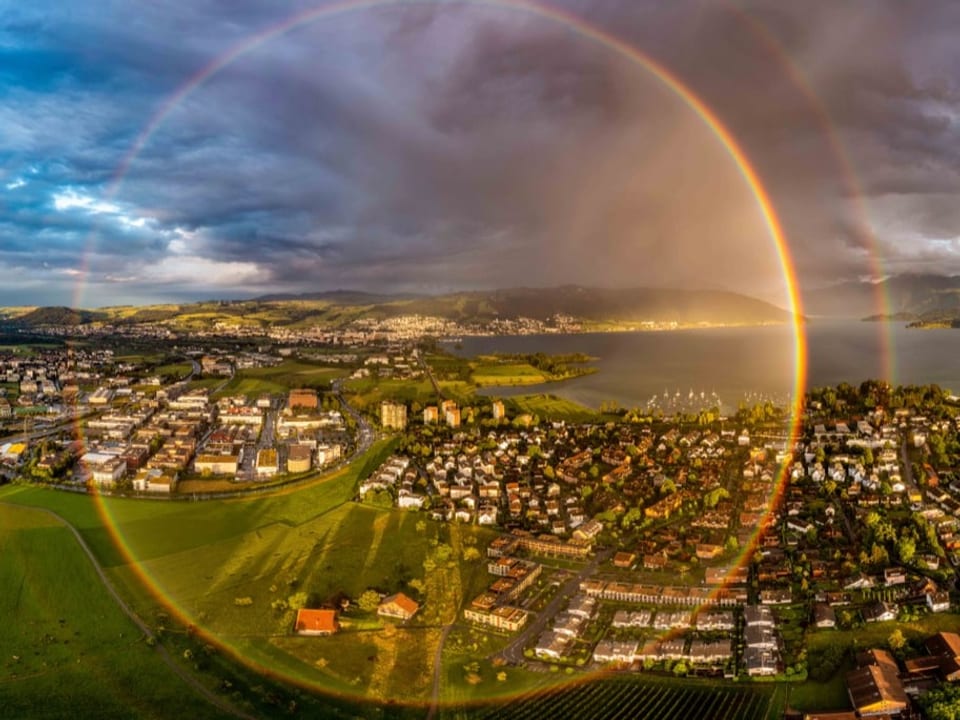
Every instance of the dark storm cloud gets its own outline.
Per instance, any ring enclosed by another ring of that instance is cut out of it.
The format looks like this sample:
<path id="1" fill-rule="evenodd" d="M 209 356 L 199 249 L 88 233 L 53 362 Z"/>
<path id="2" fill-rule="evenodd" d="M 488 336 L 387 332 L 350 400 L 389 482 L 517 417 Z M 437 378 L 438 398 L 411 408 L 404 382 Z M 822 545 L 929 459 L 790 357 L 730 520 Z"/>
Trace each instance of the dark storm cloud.
<path id="1" fill-rule="evenodd" d="M 724 287 L 783 300 L 781 273 L 754 199 L 726 151 L 676 95 L 643 68 L 552 19 L 509 8 L 452 3 L 373 7 L 310 22 L 255 46 L 197 87 L 167 114 L 120 179 L 116 173 L 136 138 L 179 87 L 226 50 L 310 6 L 301 2 L 271 3 L 209 0 L 171 5 L 79 3 L 19 4 L 0 13 L 0 265 L 20 288 L 7 294 L 37 303 L 69 296 L 85 268 L 87 304 L 252 294 L 340 287 L 410 290 L 564 283 Z M 872 273 L 877 251 L 888 271 L 960 272 L 958 86 L 960 11 L 952 2 L 901 3 L 661 2 L 569 0 L 555 5 L 628 42 L 679 76 L 725 122 L 753 162 L 782 218 L 805 287 Z M 856 176 L 847 178 L 831 139 L 837 140 Z"/>

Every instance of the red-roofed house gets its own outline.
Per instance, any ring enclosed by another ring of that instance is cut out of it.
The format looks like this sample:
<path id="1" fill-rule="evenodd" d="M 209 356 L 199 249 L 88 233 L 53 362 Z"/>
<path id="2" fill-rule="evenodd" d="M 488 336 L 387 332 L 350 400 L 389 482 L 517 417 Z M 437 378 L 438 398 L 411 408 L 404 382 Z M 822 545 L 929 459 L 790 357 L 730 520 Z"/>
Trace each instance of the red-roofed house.
<path id="1" fill-rule="evenodd" d="M 379 604 L 377 611 L 379 616 L 396 618 L 405 621 L 413 617 L 419 609 L 419 604 L 401 592 L 387 597 Z"/>
<path id="2" fill-rule="evenodd" d="M 298 609 L 295 624 L 295 632 L 301 635 L 320 636 L 331 635 L 339 631 L 338 615 L 336 610 L 326 609 L 304 609 Z"/>

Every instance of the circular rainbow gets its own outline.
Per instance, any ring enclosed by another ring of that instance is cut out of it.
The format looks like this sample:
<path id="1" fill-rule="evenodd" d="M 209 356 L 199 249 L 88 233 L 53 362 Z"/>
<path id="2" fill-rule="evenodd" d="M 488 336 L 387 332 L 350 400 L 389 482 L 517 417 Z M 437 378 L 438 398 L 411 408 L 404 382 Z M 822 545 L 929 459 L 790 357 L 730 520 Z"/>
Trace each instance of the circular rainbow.
<path id="1" fill-rule="evenodd" d="M 793 335 L 793 397 L 790 405 L 789 446 L 795 445 L 800 426 L 807 371 L 807 348 L 802 306 L 793 262 L 784 232 L 771 199 L 758 173 L 737 141 L 715 112 L 675 74 L 636 47 L 568 12 L 529 0 L 452 0 L 454 4 L 483 6 L 524 13 L 558 25 L 618 55 L 653 76 L 691 110 L 726 151 L 755 199 L 776 251 L 784 278 Z M 121 161 L 108 186 L 105 196 L 113 198 L 132 165 L 151 137 L 176 107 L 212 77 L 249 52 L 304 25 L 346 13 L 387 6 L 444 5 L 443 0 L 346 0 L 300 12 L 238 43 L 199 70 L 169 96 L 140 132 Z M 169 608 L 183 624 L 194 626 L 198 623 L 167 594 L 156 579 L 138 563 L 135 550 L 117 527 L 107 502 L 99 494 L 94 499 L 101 519 L 132 570 L 159 602 Z M 222 646 L 236 658 L 268 676 L 276 673 L 254 662 L 201 628 L 196 629 L 205 639 Z M 782 496 L 787 473 L 785 466 L 777 474 L 766 511 L 768 517 Z M 75 296 L 75 306 L 79 306 L 94 240 L 91 235 Z M 743 549 L 735 565 L 748 563 L 760 537 L 760 526 Z M 325 688 L 290 678 L 283 679 L 318 691 Z M 256 503 L 256 499 L 219 501 Z M 82 434 L 78 425 L 77 432 L 82 441 Z"/>

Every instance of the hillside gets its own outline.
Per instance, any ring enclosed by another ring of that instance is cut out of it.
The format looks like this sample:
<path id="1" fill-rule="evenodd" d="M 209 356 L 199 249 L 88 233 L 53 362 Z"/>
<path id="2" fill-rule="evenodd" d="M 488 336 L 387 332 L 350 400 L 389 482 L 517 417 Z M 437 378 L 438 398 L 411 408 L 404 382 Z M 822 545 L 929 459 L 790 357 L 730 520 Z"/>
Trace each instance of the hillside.
<path id="1" fill-rule="evenodd" d="M 14 322 L 27 326 L 56 325 L 67 325 L 72 326 L 90 323 L 99 320 L 107 319 L 105 313 L 86 310 L 79 310 L 60 306 L 55 307 L 40 307 L 16 318 Z"/>
<path id="2" fill-rule="evenodd" d="M 780 322 L 789 320 L 789 313 L 768 303 L 735 293 L 719 291 L 697 291 L 653 288 L 607 289 L 566 286 L 555 288 L 516 288 L 491 291 L 467 292 L 386 303 L 373 306 L 370 313 L 387 315 L 414 314 L 439 316 L 462 321 L 525 318 L 545 320 L 559 314 L 585 320 L 604 322 L 676 321 L 682 323 L 747 323 Z"/>
<path id="3" fill-rule="evenodd" d="M 865 318 L 871 320 L 912 320 L 916 322 L 947 322 L 960 318 L 960 276 L 905 274 L 888 278 L 878 283 L 864 282 L 849 282 L 807 292 L 804 298 L 805 310 L 814 316 Z"/>
<path id="4" fill-rule="evenodd" d="M 38 308 L 17 317 L 15 321 L 19 326 L 74 325 L 104 322 L 115 324 L 161 323 L 175 329 L 196 330 L 225 325 L 252 328 L 282 327 L 301 328 L 316 326 L 332 328 L 343 327 L 357 320 L 379 320 L 407 315 L 433 316 L 468 324 L 523 318 L 546 321 L 560 314 L 591 327 L 646 322 L 676 322 L 682 325 L 707 324 L 753 324 L 787 322 L 790 317 L 788 312 L 768 303 L 736 293 L 721 291 L 699 291 L 653 288 L 608 289 L 566 286 L 554 288 L 518 288 L 487 291 L 460 292 L 434 296 L 391 296 L 341 290 L 297 296 L 271 296 L 250 300 L 208 302 L 135 308 L 129 306 L 106 308 L 95 311 L 60 308 Z"/>

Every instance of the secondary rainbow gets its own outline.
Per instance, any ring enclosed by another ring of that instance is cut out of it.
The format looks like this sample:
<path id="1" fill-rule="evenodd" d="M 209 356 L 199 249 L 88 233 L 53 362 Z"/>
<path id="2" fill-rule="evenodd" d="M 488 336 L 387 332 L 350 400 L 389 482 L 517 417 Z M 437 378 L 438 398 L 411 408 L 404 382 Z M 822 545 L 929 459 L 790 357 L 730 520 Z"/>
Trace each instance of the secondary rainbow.
<path id="1" fill-rule="evenodd" d="M 864 200 L 864 193 L 857 174 L 825 106 L 802 71 L 790 57 L 781 44 L 766 27 L 747 12 L 730 2 L 725 2 L 726 9 L 754 35 L 783 70 L 805 101 L 837 164 L 844 192 L 853 205 L 854 228 L 858 238 L 869 250 L 868 255 L 870 279 L 873 284 L 874 301 L 877 313 L 881 315 L 892 315 L 895 311 L 889 293 L 885 291 L 882 282 L 887 275 L 881 260 L 882 254 L 879 250 Z M 884 379 L 893 385 L 897 385 L 896 353 L 889 323 L 877 322 L 877 327 L 882 355 L 881 371 Z"/>
<path id="2" fill-rule="evenodd" d="M 388 6 L 439 5 L 451 4 L 500 8 L 506 11 L 525 13 L 565 27 L 578 36 L 591 40 L 630 61 L 655 77 L 697 115 L 730 156 L 755 199 L 774 245 L 782 269 L 794 336 L 793 398 L 790 405 L 789 444 L 793 445 L 797 438 L 806 383 L 807 351 L 802 308 L 794 266 L 785 235 L 772 202 L 757 172 L 739 144 L 714 111 L 677 76 L 651 57 L 605 30 L 586 23 L 580 18 L 565 11 L 527 0 L 456 0 L 449 2 L 434 0 L 348 0 L 304 11 L 273 25 L 230 48 L 194 74 L 164 102 L 138 135 L 118 166 L 105 193 L 108 199 L 114 196 L 132 165 L 151 137 L 176 107 L 207 81 L 236 60 L 268 42 L 309 23 L 347 13 Z M 191 624 L 195 622 L 136 561 L 136 553 L 118 529 L 109 511 L 109 503 L 97 496 L 98 511 L 117 545 L 141 580 L 183 621 Z M 79 307 L 95 238 L 90 236 L 74 304 Z M 786 473 L 782 468 L 776 477 L 767 512 L 777 503 L 783 491 Z M 760 530 L 759 526 L 744 547 L 737 564 L 745 563 L 752 555 Z"/>

